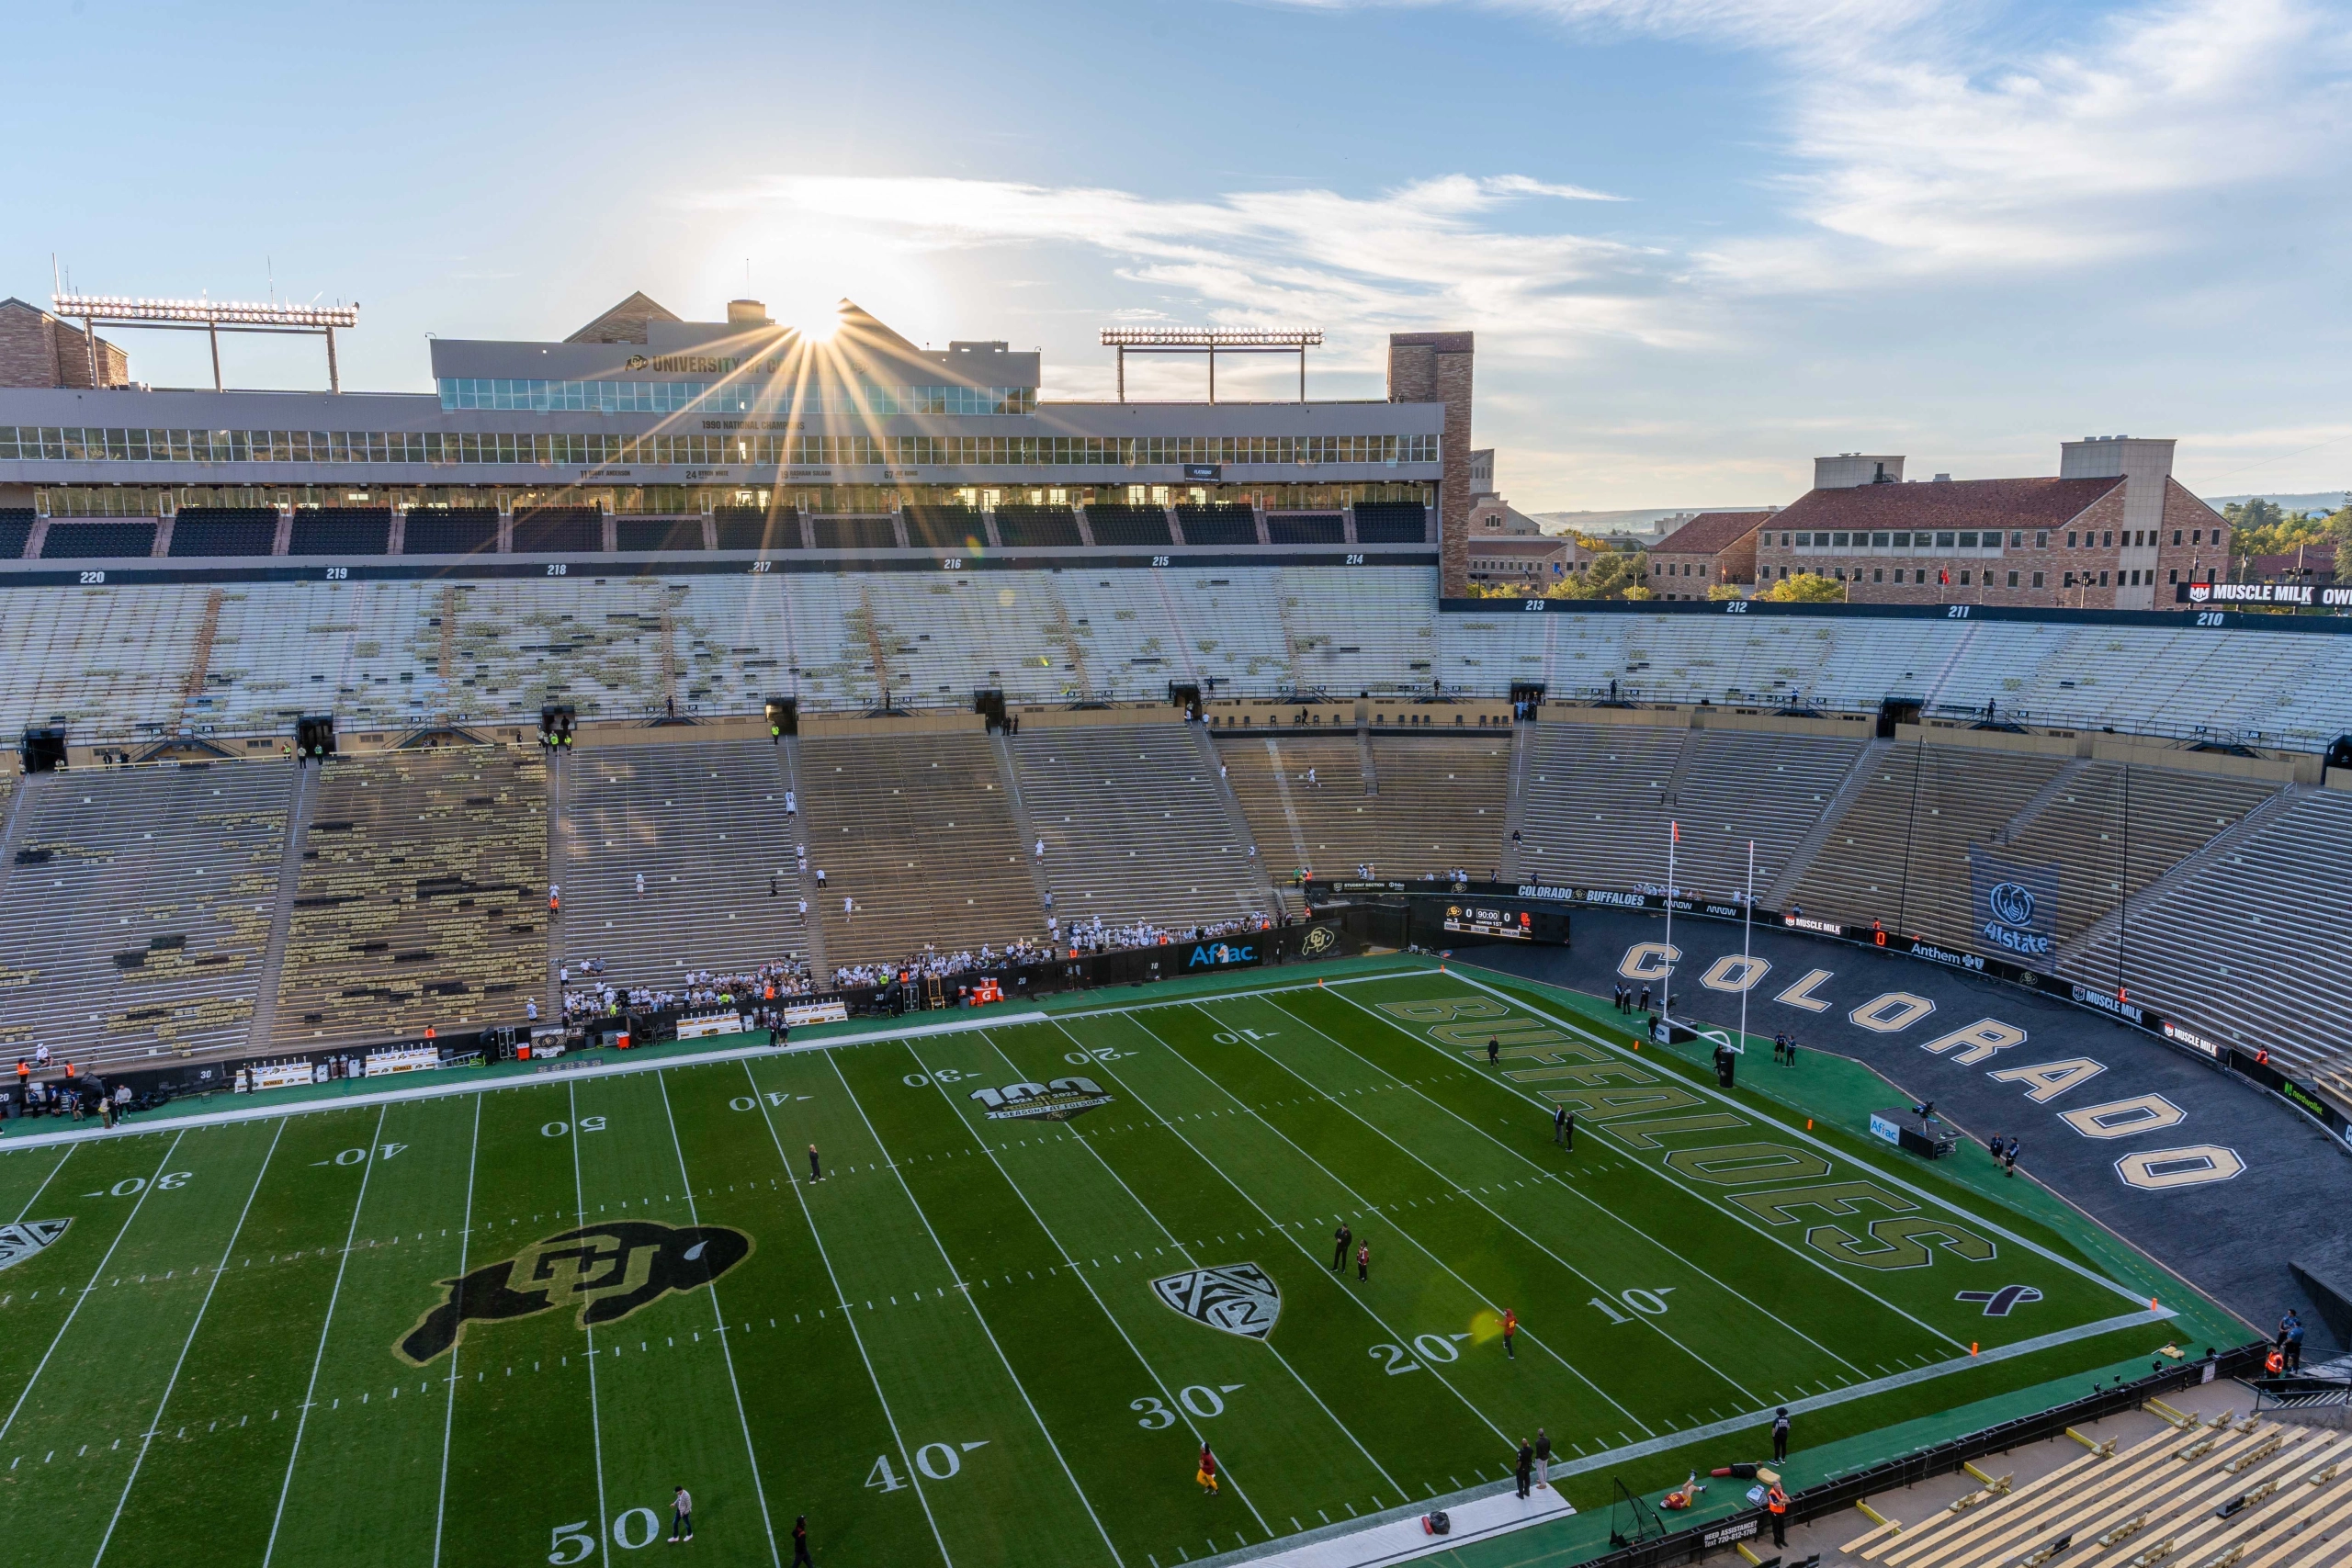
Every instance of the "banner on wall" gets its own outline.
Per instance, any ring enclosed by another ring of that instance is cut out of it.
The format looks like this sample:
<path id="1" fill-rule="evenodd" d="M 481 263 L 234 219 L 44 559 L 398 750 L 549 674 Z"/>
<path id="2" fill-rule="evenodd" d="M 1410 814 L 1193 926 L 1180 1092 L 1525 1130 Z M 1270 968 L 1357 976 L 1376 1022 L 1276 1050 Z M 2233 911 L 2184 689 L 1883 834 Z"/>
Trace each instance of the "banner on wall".
<path id="1" fill-rule="evenodd" d="M 2026 959 L 2047 959 L 2056 950 L 2055 921 L 2060 868 L 2056 863 L 2022 864 L 1997 855 L 1983 845 L 1969 845 L 1973 928 L 1990 950 Z"/>

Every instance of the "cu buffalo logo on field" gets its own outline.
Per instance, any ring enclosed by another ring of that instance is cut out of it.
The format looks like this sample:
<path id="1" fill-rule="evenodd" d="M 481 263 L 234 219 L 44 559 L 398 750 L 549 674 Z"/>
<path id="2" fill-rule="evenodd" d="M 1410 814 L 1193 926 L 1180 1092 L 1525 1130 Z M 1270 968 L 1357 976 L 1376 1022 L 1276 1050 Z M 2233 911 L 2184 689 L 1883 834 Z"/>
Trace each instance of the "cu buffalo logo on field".
<path id="1" fill-rule="evenodd" d="M 752 1239 L 741 1231 L 716 1226 L 677 1227 L 652 1222 L 617 1221 L 570 1230 L 533 1244 L 515 1256 L 439 1283 L 447 1293 L 395 1348 L 410 1362 L 423 1367 L 455 1348 L 469 1322 L 506 1320 L 575 1306 L 582 1329 L 616 1323 L 673 1292 L 684 1293 L 711 1283 L 751 1254 Z"/>
<path id="2" fill-rule="evenodd" d="M 1056 1077 L 1045 1083 L 1019 1082 L 997 1088 L 973 1090 L 970 1098 L 982 1103 L 989 1120 L 1033 1119 L 1063 1122 L 1113 1101 L 1095 1081 L 1082 1077 Z"/>
<path id="3" fill-rule="evenodd" d="M 1265 1339 L 1275 1325 L 1281 1308 L 1281 1292 L 1270 1276 L 1256 1264 L 1246 1262 L 1204 1269 L 1151 1280 L 1151 1289 L 1161 1303 L 1186 1317 L 1227 1333 L 1260 1340 Z"/>
<path id="4" fill-rule="evenodd" d="M 2031 890 L 2016 882 L 2002 882 L 1990 890 L 1988 900 L 1994 915 L 2003 923 L 2015 927 L 2029 927 L 2033 920 L 2036 905 Z"/>
<path id="5" fill-rule="evenodd" d="M 70 1219 L 17 1222 L 0 1225 L 0 1271 L 30 1258 L 55 1243 L 72 1224 Z"/>
<path id="6" fill-rule="evenodd" d="M 1957 1293 L 1954 1299 L 1961 1302 L 1983 1303 L 1983 1314 L 1988 1317 L 2007 1317 L 2015 1307 L 2040 1302 L 2043 1299 L 2042 1292 L 2031 1286 L 2012 1284 L 1995 1291 L 1963 1291 Z"/>

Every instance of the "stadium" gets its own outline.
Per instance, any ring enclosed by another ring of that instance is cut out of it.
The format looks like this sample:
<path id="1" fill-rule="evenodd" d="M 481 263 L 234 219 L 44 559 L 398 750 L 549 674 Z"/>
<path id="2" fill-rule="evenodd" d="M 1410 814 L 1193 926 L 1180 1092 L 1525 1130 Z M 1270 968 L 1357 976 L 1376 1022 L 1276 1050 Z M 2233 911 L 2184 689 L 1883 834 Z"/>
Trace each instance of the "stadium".
<path id="1" fill-rule="evenodd" d="M 2352 641 L 2335 591 L 2231 581 L 2217 514 L 2172 479 L 2169 440 L 2064 442 L 2054 478 L 1904 482 L 1900 457 L 1834 456 L 1782 513 L 1691 525 L 1652 554 L 1655 597 L 1610 601 L 1473 592 L 1487 557 L 1471 333 L 1396 333 L 1382 400 L 1309 400 L 1312 333 L 1110 329 L 1115 400 L 1046 399 L 1040 357 L 991 339 L 922 348 L 848 300 L 819 329 L 779 326 L 756 299 L 693 321 L 638 293 L 560 341 L 433 339 L 428 394 L 149 389 L 105 328 L 336 333 L 357 311 L 73 296 L 1 305 L 0 392 L 0 716 L 20 742 L 0 773 L 0 1042 L 16 1066 L 0 1136 L 0 1476 L 43 1562 L 581 1563 L 659 1544 L 685 1484 L 706 1553 L 782 1568 L 805 1522 L 820 1562 L 1372 1564 L 1760 1562 L 2352 1562 L 2340 1462 L 2352 1368 L 2352 917 L 2336 890 L 2352 840 Z M 1295 400 L 1216 400 L 1217 356 L 1296 355 Z M 1197 355 L 1206 400 L 1127 400 L 1128 354 Z M 1747 585 L 1834 571 L 1844 603 L 1710 595 L 1742 539 Z"/>

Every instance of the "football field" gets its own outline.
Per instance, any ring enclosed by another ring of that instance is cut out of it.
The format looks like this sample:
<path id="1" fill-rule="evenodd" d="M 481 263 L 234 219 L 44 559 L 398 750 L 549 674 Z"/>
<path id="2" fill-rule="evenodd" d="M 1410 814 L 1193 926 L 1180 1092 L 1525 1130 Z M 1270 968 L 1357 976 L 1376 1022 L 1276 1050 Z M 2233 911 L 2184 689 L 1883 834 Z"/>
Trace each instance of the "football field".
<path id="1" fill-rule="evenodd" d="M 590 1564 L 661 1546 L 676 1483 L 693 1491 L 697 1550 L 719 1563 L 786 1563 L 803 1514 L 819 1563 L 1091 1563 L 1170 1568 L 1505 1483 L 1518 1440 L 1548 1430 L 1578 1508 L 1768 1450 L 1772 1408 L 1794 1405 L 1804 1447 L 2145 1355 L 2180 1330 L 2067 1237 L 1849 1128 L 1818 1127 L 1526 990 L 1402 965 L 1317 983 L 1299 969 L 1134 1006 L 954 1016 L 959 1029 L 804 1049 L 458 1084 L 287 1114 L 248 1114 L 0 1152 L 0 1456 L 7 1563 Z M 1221 1461 L 1223 1494 L 1204 1498 L 1193 1473 L 1204 1440 Z M 1333 1233 L 1343 1222 L 1372 1256 L 1335 1270 Z M 1558 1104 L 1579 1119 L 1572 1150 L 1553 1142 Z"/>

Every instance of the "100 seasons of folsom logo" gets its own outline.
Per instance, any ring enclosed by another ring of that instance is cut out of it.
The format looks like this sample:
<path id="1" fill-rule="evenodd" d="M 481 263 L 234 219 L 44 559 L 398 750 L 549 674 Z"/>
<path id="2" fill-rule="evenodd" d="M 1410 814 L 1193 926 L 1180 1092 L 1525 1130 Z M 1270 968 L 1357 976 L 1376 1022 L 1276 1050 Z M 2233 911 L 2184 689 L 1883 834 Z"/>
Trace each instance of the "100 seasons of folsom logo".
<path id="1" fill-rule="evenodd" d="M 570 1230 L 533 1244 L 514 1257 L 438 1282 L 447 1293 L 395 1348 L 412 1364 L 424 1366 L 455 1348 L 469 1322 L 505 1320 L 575 1306 L 582 1329 L 616 1323 L 672 1292 L 686 1292 L 710 1283 L 750 1254 L 752 1241 L 743 1232 L 718 1226 L 675 1227 L 648 1221 L 616 1221 Z"/>

